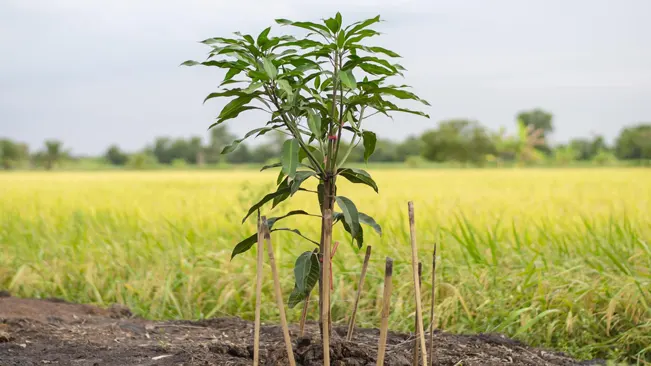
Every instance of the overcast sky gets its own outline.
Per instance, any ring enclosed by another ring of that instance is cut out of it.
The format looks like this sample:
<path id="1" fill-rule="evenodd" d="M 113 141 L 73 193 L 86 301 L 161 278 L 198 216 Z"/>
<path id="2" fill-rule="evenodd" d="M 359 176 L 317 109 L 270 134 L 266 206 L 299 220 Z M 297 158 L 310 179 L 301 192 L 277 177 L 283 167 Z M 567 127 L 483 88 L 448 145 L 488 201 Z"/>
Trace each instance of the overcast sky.
<path id="1" fill-rule="evenodd" d="M 293 0 L 248 0 L 230 1 L 208 0 L 0 0 L 0 136 L 18 139 L 36 148 L 47 138 L 59 138 L 77 154 L 100 154 L 113 142 L 132 152 L 141 148 L 158 136 L 203 136 L 223 102 L 202 103 L 204 96 L 215 90 L 222 74 L 215 68 L 177 66 L 187 59 L 204 59 L 207 48 L 197 42 L 213 36 L 226 36 L 237 30 L 254 34 L 272 24 L 275 34 L 286 29 L 275 25 L 274 18 L 315 21 L 341 11 L 346 23 L 380 14 L 385 21 L 377 28 L 386 34 L 372 41 L 399 52 L 403 57 L 400 63 L 408 69 L 405 82 L 413 86 L 415 92 L 433 104 L 426 110 L 432 119 L 400 115 L 394 121 L 378 120 L 372 122 L 379 136 L 398 139 L 436 126 L 439 120 L 459 117 L 475 119 L 492 128 L 514 127 L 514 117 L 519 110 L 540 107 L 553 112 L 556 131 L 552 137 L 556 141 L 599 133 L 612 140 L 623 126 L 651 120 L 651 0 L 332 0 L 316 2 Z M 233 132 L 241 134 L 260 122 L 259 115 L 243 113 L 239 119 L 228 122 Z"/>

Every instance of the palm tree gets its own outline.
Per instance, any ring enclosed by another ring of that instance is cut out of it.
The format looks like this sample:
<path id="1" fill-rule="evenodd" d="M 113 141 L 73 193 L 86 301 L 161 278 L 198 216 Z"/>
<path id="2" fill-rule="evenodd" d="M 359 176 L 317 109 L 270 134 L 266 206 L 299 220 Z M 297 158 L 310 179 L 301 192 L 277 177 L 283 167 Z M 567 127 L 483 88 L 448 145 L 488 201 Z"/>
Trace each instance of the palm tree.
<path id="1" fill-rule="evenodd" d="M 523 120 L 518 120 L 518 160 L 523 163 L 531 162 L 537 159 L 539 155 L 538 155 L 535 147 L 544 146 L 545 144 L 544 130 L 541 128 L 535 128 L 532 124 L 526 125 Z"/>

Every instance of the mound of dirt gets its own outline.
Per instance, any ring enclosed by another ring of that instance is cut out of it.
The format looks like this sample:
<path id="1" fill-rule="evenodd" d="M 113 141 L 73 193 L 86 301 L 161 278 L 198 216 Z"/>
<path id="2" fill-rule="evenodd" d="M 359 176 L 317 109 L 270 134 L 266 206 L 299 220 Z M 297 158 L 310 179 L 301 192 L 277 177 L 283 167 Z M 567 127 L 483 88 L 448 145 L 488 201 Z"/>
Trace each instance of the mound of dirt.
<path id="1" fill-rule="evenodd" d="M 0 298 L 0 366 L 53 365 L 120 365 L 250 365 L 252 361 L 253 323 L 236 318 L 219 318 L 200 321 L 178 321 L 154 322 L 132 316 L 128 309 L 116 306 L 106 309 L 85 305 L 68 303 L 54 299 L 45 300 L 14 298 L 5 293 Z M 527 347 L 519 342 L 495 334 L 457 335 L 438 332 L 434 334 L 435 350 L 435 365 L 585 365 L 598 363 L 581 363 L 561 353 Z M 335 327 L 331 349 L 332 365 L 375 365 L 379 331 L 375 329 L 357 329 L 352 343 L 344 341 L 345 329 Z M 322 365 L 322 348 L 320 344 L 317 324 L 307 324 L 305 337 L 298 337 L 296 327 L 291 330 L 296 361 L 300 365 Z M 261 331 L 261 365 L 288 365 L 281 329 L 275 325 L 263 325 Z M 408 334 L 389 333 L 385 365 L 410 365 L 414 337 Z"/>

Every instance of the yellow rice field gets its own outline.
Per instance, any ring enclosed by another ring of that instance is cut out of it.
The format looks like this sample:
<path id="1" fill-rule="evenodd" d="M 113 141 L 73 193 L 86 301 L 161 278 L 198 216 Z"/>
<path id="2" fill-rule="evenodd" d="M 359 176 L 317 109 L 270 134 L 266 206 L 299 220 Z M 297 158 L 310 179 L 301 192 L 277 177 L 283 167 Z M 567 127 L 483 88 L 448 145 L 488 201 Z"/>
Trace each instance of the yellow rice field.
<path id="1" fill-rule="evenodd" d="M 418 242 L 424 269 L 423 302 L 429 310 L 431 282 L 431 250 L 438 242 L 436 327 L 455 332 L 499 332 L 531 344 L 568 351 L 576 357 L 648 362 L 651 358 L 651 169 L 595 169 L 376 170 L 371 172 L 380 187 L 379 195 L 366 186 L 341 182 L 338 193 L 353 199 L 360 211 L 373 215 L 384 230 L 383 237 L 365 229 L 365 242 L 373 246 L 373 255 L 357 319 L 360 326 L 378 327 L 384 257 L 395 259 L 391 328 L 413 332 L 414 296 L 410 285 L 409 242 L 406 213 L 409 199 L 415 203 Z M 58 297 L 72 301 L 105 305 L 119 301 L 146 318 L 185 319 L 237 315 L 251 320 L 254 309 L 255 248 L 231 261 L 230 252 L 236 241 L 254 232 L 254 220 L 240 224 L 248 207 L 273 188 L 275 173 L 232 171 L 72 172 L 24 172 L 0 174 L 0 288 L 25 297 Z M 340 323 L 348 319 L 364 251 L 353 247 L 338 225 L 334 238 L 342 243 L 334 259 L 333 318 Z M 286 298 L 293 288 L 293 265 L 296 256 L 314 245 L 289 233 L 274 234 L 273 240 Z M 292 202 L 261 213 L 276 217 L 294 207 L 318 213 L 316 195 L 300 191 Z M 318 238 L 319 219 L 298 216 L 286 219 L 282 226 L 296 227 L 309 237 Z M 278 321 L 269 272 L 267 267 L 263 301 L 263 321 Z M 287 310 L 290 321 L 297 322 L 301 306 Z M 317 319 L 316 302 L 310 312 L 311 319 Z"/>

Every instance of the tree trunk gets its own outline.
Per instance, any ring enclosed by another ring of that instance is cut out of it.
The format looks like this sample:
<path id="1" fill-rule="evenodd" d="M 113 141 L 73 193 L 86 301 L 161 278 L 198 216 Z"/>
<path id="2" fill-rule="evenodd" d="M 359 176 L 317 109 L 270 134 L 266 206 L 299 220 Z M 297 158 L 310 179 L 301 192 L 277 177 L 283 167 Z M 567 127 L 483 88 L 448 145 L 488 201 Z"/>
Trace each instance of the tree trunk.
<path id="1" fill-rule="evenodd" d="M 336 195 L 336 187 L 334 179 L 332 177 L 323 181 L 324 189 L 324 197 L 322 197 L 323 206 L 322 209 L 322 220 L 319 253 L 320 258 L 323 259 L 324 238 L 326 237 L 326 230 L 332 232 L 332 227 L 326 227 L 323 216 L 327 209 L 333 212 L 335 193 Z M 319 323 L 321 336 L 323 336 L 322 316 L 323 304 L 323 291 L 330 291 L 330 289 L 324 289 L 322 282 L 322 271 L 325 269 L 329 269 L 329 263 L 321 263 L 321 275 L 318 282 L 319 294 Z M 328 327 L 331 331 L 331 322 L 329 322 Z M 328 235 L 327 237 L 332 238 L 332 235 Z M 328 309 L 328 314 L 330 314 L 330 309 Z M 328 333 L 332 335 L 332 332 Z M 330 316 L 328 316 L 329 320 Z"/>

